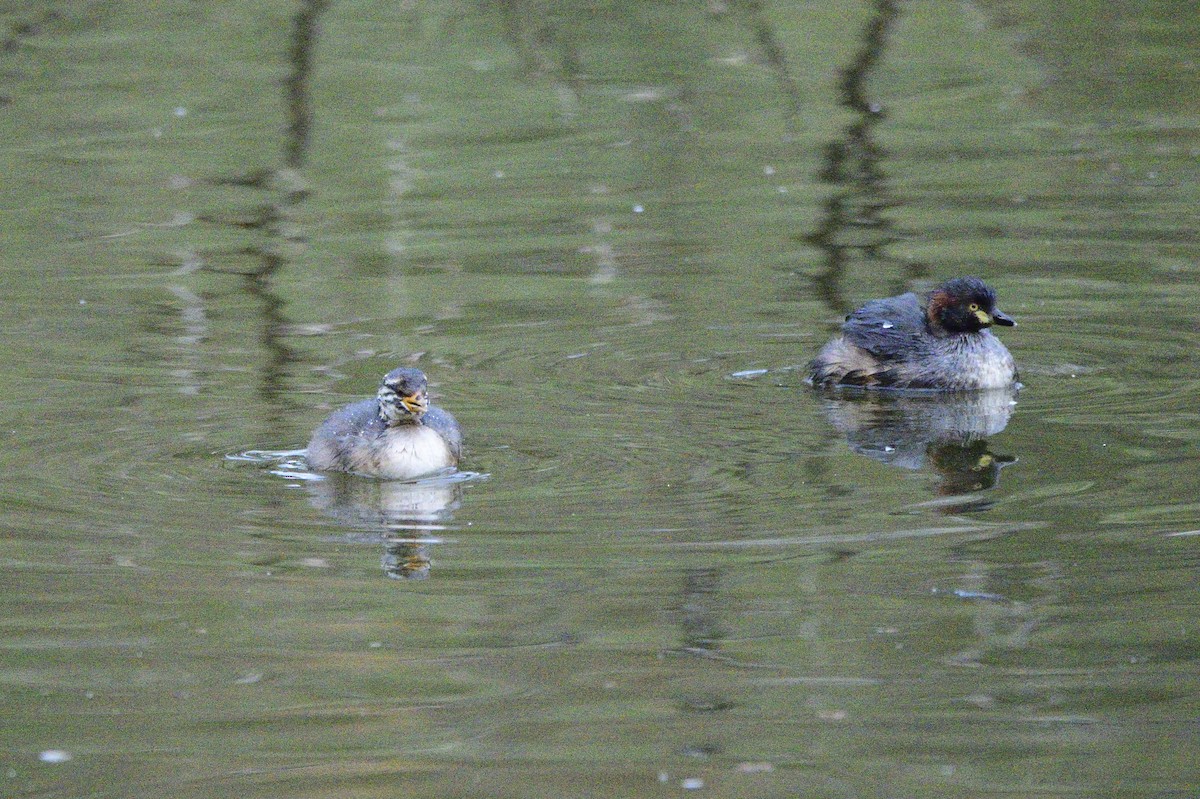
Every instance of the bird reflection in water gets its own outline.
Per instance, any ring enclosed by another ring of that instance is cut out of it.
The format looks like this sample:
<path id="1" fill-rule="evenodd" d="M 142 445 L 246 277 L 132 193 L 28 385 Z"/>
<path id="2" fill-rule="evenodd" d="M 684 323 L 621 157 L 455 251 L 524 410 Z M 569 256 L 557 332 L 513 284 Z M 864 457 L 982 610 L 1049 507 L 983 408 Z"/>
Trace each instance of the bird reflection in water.
<path id="1" fill-rule="evenodd" d="M 1016 403 L 1015 388 L 962 393 L 928 393 L 842 392 L 825 396 L 823 400 L 827 416 L 836 429 L 843 434 L 852 450 L 882 463 L 911 470 L 928 469 L 938 476 L 937 494 L 960 499 L 943 505 L 944 511 L 957 513 L 986 510 L 992 502 L 969 496 L 997 487 L 1002 468 L 1017 461 L 1016 457 L 997 454 L 989 449 L 988 438 L 1004 431 Z"/>
<path id="2" fill-rule="evenodd" d="M 459 508 L 464 481 L 475 475 L 461 472 L 414 481 L 396 481 L 369 479 L 351 475 L 331 474 L 305 483 L 313 505 L 339 521 L 383 542 L 385 549 L 381 564 L 385 574 L 392 579 L 416 580 L 429 578 L 432 562 L 430 556 L 431 545 L 441 542 L 437 535 L 452 522 L 454 512 Z"/>

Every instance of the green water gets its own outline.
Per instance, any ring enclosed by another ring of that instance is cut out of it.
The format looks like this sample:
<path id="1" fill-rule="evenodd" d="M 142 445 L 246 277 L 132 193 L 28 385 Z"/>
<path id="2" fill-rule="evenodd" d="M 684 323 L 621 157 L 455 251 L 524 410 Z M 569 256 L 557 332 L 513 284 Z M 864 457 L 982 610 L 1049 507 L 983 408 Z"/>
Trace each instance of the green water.
<path id="1" fill-rule="evenodd" d="M 0 392 L 0 795 L 19 797 L 1042 796 L 1185 797 L 1198 785 L 1200 496 L 1198 159 L 1200 155 L 1200 17 L 1191 3 L 587 3 L 543 2 L 128 3 L 9 3 L 0 8 L 0 348 L 5 366 Z M 967 272 L 987 278 L 1020 326 L 1000 332 L 1020 365 L 1024 391 L 993 405 L 833 400 L 810 392 L 798 371 L 857 303 Z M 296 462 L 227 456 L 300 447 L 331 407 L 373 393 L 380 374 L 416 362 L 467 432 L 469 480 L 404 487 L 308 479 Z"/>

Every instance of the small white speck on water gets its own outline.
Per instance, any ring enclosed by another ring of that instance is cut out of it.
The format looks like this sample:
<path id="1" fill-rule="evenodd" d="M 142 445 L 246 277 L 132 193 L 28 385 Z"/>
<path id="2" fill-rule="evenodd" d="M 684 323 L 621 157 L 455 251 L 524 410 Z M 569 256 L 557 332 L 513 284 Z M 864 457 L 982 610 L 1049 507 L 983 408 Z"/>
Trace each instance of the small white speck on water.
<path id="1" fill-rule="evenodd" d="M 188 112 L 187 108 L 182 106 L 177 106 L 173 112 L 174 116 L 178 118 L 182 118 L 187 116 Z"/>
<path id="2" fill-rule="evenodd" d="M 763 174 L 767 176 L 775 175 L 776 171 L 775 167 L 768 165 L 763 167 Z"/>
<path id="3" fill-rule="evenodd" d="M 883 322 L 882 324 L 882 328 L 885 329 L 890 329 L 894 327 L 894 324 L 889 322 Z"/>
<path id="4" fill-rule="evenodd" d="M 644 206 L 640 204 L 635 204 L 632 209 L 635 214 L 639 214 L 644 212 Z"/>
<path id="5" fill-rule="evenodd" d="M 74 756 L 66 750 L 50 749 L 42 751 L 37 755 L 40 762 L 55 764 L 70 761 Z"/>
<path id="6" fill-rule="evenodd" d="M 700 778 L 686 778 L 680 782 L 682 788 L 686 790 L 697 790 L 704 787 L 704 781 Z"/>

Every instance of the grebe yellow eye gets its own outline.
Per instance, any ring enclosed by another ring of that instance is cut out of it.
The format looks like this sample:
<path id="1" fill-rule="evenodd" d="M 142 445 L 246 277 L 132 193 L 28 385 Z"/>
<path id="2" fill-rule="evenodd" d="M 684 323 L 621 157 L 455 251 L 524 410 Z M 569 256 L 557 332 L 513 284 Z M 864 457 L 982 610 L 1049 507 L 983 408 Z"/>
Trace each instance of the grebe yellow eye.
<path id="1" fill-rule="evenodd" d="M 980 306 L 977 303 L 971 302 L 968 307 L 969 311 L 974 312 L 980 310 Z"/>

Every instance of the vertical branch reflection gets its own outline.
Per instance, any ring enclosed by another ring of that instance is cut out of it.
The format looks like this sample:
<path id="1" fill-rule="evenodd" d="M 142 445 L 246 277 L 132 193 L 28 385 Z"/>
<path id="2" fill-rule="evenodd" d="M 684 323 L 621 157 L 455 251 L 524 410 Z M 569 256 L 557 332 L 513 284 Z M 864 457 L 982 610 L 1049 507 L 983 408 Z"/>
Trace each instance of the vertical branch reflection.
<path id="1" fill-rule="evenodd" d="M 776 78 L 788 102 L 788 111 L 785 122 L 789 133 L 795 135 L 803 100 L 802 93 L 789 68 L 785 51 L 773 27 L 766 18 L 761 0 L 742 0 L 736 4 L 744 15 L 767 64 Z"/>
<path id="2" fill-rule="evenodd" d="M 289 118 L 284 145 L 284 162 L 287 168 L 276 173 L 272 186 L 277 195 L 273 208 L 275 212 L 269 226 L 270 242 L 260 248 L 261 271 L 247 279 L 247 291 L 261 303 L 263 323 L 260 343 L 269 356 L 259 389 L 270 407 L 278 409 L 278 403 L 289 394 L 283 389 L 287 366 L 296 360 L 295 352 L 284 343 L 282 336 L 287 324 L 284 312 L 285 303 L 272 289 L 271 283 L 279 271 L 288 261 L 284 254 L 286 242 L 300 239 L 301 235 L 291 223 L 291 211 L 308 197 L 307 185 L 298 172 L 308 157 L 314 118 L 311 96 L 311 80 L 320 30 L 319 18 L 329 5 L 329 0 L 303 0 L 294 16 L 288 53 L 289 69 L 283 80 L 286 107 Z"/>
<path id="3" fill-rule="evenodd" d="M 298 359 L 294 350 L 285 343 L 282 333 L 286 329 L 287 321 L 284 311 L 285 303 L 271 288 L 269 280 L 286 260 L 273 251 L 264 251 L 259 254 L 263 266 L 259 273 L 245 277 L 246 291 L 260 303 L 262 320 L 259 341 L 267 356 L 259 386 L 260 395 L 272 411 L 271 421 L 275 422 L 291 403 L 286 398 L 290 396 L 285 381 L 288 366 Z"/>
<path id="4" fill-rule="evenodd" d="M 859 254 L 872 261 L 886 259 L 882 249 L 897 239 L 883 211 L 895 203 L 887 196 L 886 177 L 880 164 L 886 153 L 875 141 L 874 129 L 885 117 L 882 106 L 868 97 L 867 80 L 881 60 L 889 32 L 899 13 L 895 0 L 875 0 L 870 18 L 862 33 L 862 46 L 851 63 L 840 71 L 840 103 L 854 114 L 854 120 L 843 129 L 841 136 L 826 145 L 823 166 L 817 177 L 836 189 L 826 201 L 817 229 L 804 239 L 824 252 L 824 268 L 815 280 L 818 294 L 827 305 L 839 313 L 846 313 L 852 309 L 842 290 L 842 279 L 850 257 Z"/>
<path id="5" fill-rule="evenodd" d="M 282 167 L 249 168 L 239 173 L 212 178 L 213 185 L 248 190 L 258 199 L 245 209 L 230 208 L 197 217 L 203 221 L 260 234 L 265 238 L 225 253 L 215 253 L 197 259 L 198 267 L 210 272 L 239 275 L 245 291 L 259 304 L 257 340 L 267 355 L 258 392 L 271 412 L 268 422 L 273 427 L 287 409 L 286 373 L 289 365 L 297 360 L 295 352 L 283 341 L 288 328 L 284 300 L 275 292 L 273 284 L 304 237 L 293 221 L 293 210 L 309 196 L 309 190 L 299 170 L 307 159 L 315 114 L 311 100 L 311 81 L 320 29 L 317 20 L 329 5 L 329 0 L 302 0 L 294 15 L 287 47 L 288 69 L 282 80 L 287 121 L 283 131 Z M 185 328 L 189 319 L 205 315 L 206 309 L 195 302 L 199 295 L 173 287 L 172 291 L 184 302 Z M 227 267 L 210 262 L 222 258 L 226 260 L 248 259 L 254 265 L 248 268 Z M 180 274 L 195 270 L 185 265 Z"/>
<path id="6" fill-rule="evenodd" d="M 285 98 L 289 121 L 285 146 L 285 165 L 293 169 L 299 169 L 303 164 L 308 151 L 313 121 L 313 112 L 310 97 L 310 80 L 313 69 L 315 48 L 319 34 L 319 18 L 329 5 L 329 0 L 303 0 L 294 18 L 289 50 L 289 71 L 284 79 Z"/>
<path id="7" fill-rule="evenodd" d="M 250 249 L 261 265 L 258 271 L 245 277 L 246 291 L 259 302 L 262 309 L 262 325 L 259 341 L 268 356 L 262 374 L 260 395 L 279 414 L 278 403 L 288 394 L 283 389 L 287 366 L 296 359 L 294 351 L 283 342 L 282 333 L 286 328 L 285 303 L 272 289 L 272 281 L 287 263 L 285 243 L 302 238 L 291 222 L 293 209 L 308 196 L 308 189 L 299 172 L 308 155 L 314 116 L 311 99 L 311 80 L 319 31 L 318 19 L 329 4 L 328 0 L 303 0 L 294 16 L 288 51 L 289 69 L 283 80 L 286 110 L 289 118 L 283 145 L 285 169 L 275 171 L 270 179 L 262 181 L 257 187 L 271 191 L 276 195 L 263 215 L 261 224 L 268 236 L 268 242 Z"/>

